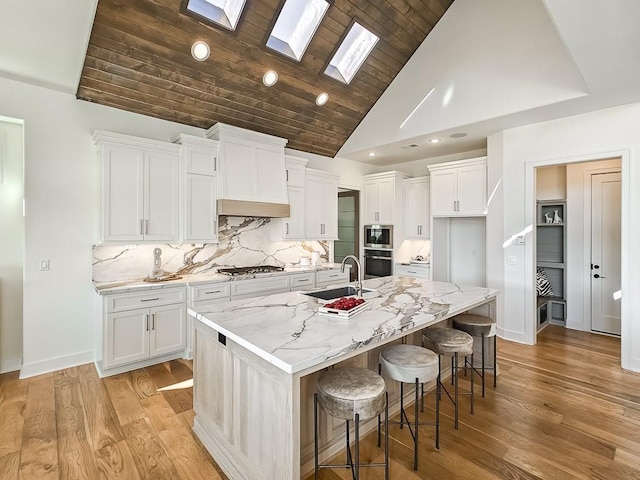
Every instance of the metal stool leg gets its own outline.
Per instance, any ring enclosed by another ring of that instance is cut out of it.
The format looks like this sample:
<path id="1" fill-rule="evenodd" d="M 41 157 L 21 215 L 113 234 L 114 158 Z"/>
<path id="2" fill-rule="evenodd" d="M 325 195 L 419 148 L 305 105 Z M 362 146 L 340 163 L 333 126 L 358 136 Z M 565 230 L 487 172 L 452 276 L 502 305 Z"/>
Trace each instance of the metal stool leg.
<path id="1" fill-rule="evenodd" d="M 471 356 L 471 360 L 470 389 L 470 401 L 471 409 L 470 407 L 471 414 L 474 414 L 474 368 L 473 370 L 474 355 L 472 351 Z M 466 357 L 465 359 L 465 364 L 466 362 Z M 466 367 L 465 370 L 466 372 Z"/>
<path id="2" fill-rule="evenodd" d="M 389 446 L 388 427 L 389 409 L 388 396 L 388 392 L 385 393 L 386 398 L 385 411 L 385 480 L 389 480 Z"/>
<path id="3" fill-rule="evenodd" d="M 436 432 L 435 437 L 436 449 L 439 449 L 439 438 L 440 428 L 439 424 L 440 412 L 439 406 L 440 400 L 441 387 L 440 380 L 440 374 L 439 372 L 438 377 L 436 384 L 435 406 L 436 418 Z"/>
<path id="4" fill-rule="evenodd" d="M 318 424 L 317 415 L 318 405 L 317 394 L 314 394 L 314 480 L 318 480 L 319 467 L 318 466 Z"/>
<path id="5" fill-rule="evenodd" d="M 454 395 L 455 401 L 454 409 L 455 425 L 455 429 L 459 429 L 459 415 L 458 411 L 459 401 L 459 393 L 458 376 L 457 372 L 458 358 L 458 352 L 454 352 L 454 358 L 456 367 L 454 369 L 452 375 L 455 375 L 454 380 L 454 387 L 455 391 Z"/>
<path id="6" fill-rule="evenodd" d="M 485 395 L 485 338 L 484 334 L 481 338 L 481 354 L 482 352 L 481 366 L 482 376 L 481 374 L 482 380 L 482 396 L 484 399 Z"/>
<path id="7" fill-rule="evenodd" d="M 404 400 L 403 384 L 404 383 L 400 382 L 400 429 L 403 429 L 404 417 L 403 419 L 404 405 L 403 398 Z"/>
<path id="8" fill-rule="evenodd" d="M 414 470 L 417 470 L 418 466 L 418 443 L 419 421 L 419 404 L 418 400 L 419 400 L 418 396 L 419 388 L 419 380 L 420 379 L 416 378 L 415 383 L 415 414 L 414 423 L 415 427 L 414 444 Z"/>
<path id="9" fill-rule="evenodd" d="M 355 480 L 359 480 L 359 466 L 360 462 L 359 455 L 359 414 L 356 414 L 355 417 L 355 470 Z"/>
<path id="10" fill-rule="evenodd" d="M 493 344 L 494 342 L 493 355 L 493 361 L 494 359 L 493 368 L 493 372 L 494 376 L 493 383 L 494 388 L 498 387 L 497 386 L 497 335 L 494 335 Z"/>

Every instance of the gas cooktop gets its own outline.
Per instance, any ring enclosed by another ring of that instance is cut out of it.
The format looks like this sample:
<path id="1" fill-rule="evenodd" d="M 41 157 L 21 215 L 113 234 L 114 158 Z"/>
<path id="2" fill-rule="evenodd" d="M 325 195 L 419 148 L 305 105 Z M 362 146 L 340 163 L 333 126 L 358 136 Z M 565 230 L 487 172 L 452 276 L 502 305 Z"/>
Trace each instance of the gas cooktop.
<path id="1" fill-rule="evenodd" d="M 284 267 L 275 266 L 269 265 L 257 265 L 259 266 L 240 267 L 228 268 L 224 268 L 218 269 L 218 273 L 233 276 L 261 273 L 265 273 L 283 271 Z"/>

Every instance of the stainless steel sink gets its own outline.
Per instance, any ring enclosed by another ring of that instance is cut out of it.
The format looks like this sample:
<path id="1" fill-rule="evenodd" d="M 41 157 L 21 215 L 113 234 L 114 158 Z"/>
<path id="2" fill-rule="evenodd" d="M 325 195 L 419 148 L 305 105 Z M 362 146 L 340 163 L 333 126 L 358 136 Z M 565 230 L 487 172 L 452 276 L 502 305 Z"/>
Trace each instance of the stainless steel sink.
<path id="1" fill-rule="evenodd" d="M 346 286 L 330 289 L 322 290 L 310 292 L 306 292 L 303 294 L 324 300 L 329 300 L 344 297 L 356 295 L 357 291 L 354 286 L 348 285 L 350 286 Z M 363 288 L 362 292 L 363 294 L 376 291 L 371 289 Z"/>

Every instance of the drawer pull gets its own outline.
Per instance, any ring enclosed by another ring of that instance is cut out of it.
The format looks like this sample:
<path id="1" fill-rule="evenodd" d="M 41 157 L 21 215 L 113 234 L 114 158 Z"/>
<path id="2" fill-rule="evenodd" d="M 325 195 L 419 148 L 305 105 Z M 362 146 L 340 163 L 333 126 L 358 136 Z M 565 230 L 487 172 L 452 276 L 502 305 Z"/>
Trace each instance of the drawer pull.
<path id="1" fill-rule="evenodd" d="M 157 301 L 161 299 L 158 297 L 156 298 L 146 299 L 142 299 L 139 301 L 144 302 Z"/>
<path id="2" fill-rule="evenodd" d="M 205 294 L 210 294 L 221 293 L 221 291 L 219 290 L 215 291 L 206 291 Z"/>

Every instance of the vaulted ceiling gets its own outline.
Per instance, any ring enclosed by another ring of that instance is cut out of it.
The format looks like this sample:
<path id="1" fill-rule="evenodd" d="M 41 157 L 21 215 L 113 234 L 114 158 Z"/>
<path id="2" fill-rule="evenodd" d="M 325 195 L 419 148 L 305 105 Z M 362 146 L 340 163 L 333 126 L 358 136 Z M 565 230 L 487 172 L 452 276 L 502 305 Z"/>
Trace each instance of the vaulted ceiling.
<path id="1" fill-rule="evenodd" d="M 290 148 L 323 155 L 334 156 L 446 11 L 454 0 L 400 0 L 373 2 L 365 0 L 335 0 L 327 12 L 301 61 L 296 62 L 266 48 L 265 43 L 281 5 L 281 0 L 248 0 L 235 32 L 212 26 L 180 11 L 182 0 L 99 0 L 77 93 L 79 99 L 198 127 L 207 128 L 220 122 L 286 138 Z M 322 74 L 325 67 L 354 19 L 381 38 L 349 86 Z M 204 62 L 195 61 L 190 54 L 191 45 L 198 40 L 205 40 L 211 47 L 211 56 Z M 274 87 L 265 87 L 262 82 L 263 75 L 269 68 L 277 71 L 280 79 Z M 323 106 L 316 106 L 315 97 L 323 91 L 329 93 L 329 102 Z"/>

